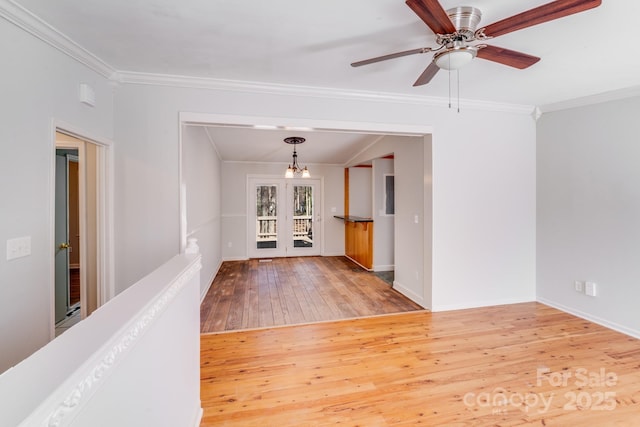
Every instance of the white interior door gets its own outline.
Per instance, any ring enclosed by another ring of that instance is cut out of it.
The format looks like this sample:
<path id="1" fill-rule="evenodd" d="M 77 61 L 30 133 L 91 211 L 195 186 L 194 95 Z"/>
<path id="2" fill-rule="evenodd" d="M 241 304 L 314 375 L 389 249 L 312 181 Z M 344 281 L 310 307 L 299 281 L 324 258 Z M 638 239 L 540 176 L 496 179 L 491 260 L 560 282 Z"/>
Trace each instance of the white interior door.
<path id="1" fill-rule="evenodd" d="M 313 255 L 321 255 L 320 204 L 321 199 L 320 194 L 321 189 L 320 180 L 309 179 L 259 178 L 249 178 L 249 211 L 248 219 L 249 257 L 257 258 Z"/>

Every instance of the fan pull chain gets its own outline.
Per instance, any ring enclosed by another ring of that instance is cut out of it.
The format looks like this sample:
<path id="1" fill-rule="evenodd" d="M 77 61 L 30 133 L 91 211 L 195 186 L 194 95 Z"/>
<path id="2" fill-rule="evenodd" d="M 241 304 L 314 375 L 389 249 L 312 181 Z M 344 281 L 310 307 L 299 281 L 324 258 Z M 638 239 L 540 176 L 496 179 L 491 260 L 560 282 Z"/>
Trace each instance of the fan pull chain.
<path id="1" fill-rule="evenodd" d="M 460 82 L 459 69 L 456 70 L 457 74 L 457 112 L 460 113 Z"/>
<path id="2" fill-rule="evenodd" d="M 448 74 L 448 99 L 449 101 L 448 106 L 450 110 L 451 108 L 451 72 L 449 69 Z"/>

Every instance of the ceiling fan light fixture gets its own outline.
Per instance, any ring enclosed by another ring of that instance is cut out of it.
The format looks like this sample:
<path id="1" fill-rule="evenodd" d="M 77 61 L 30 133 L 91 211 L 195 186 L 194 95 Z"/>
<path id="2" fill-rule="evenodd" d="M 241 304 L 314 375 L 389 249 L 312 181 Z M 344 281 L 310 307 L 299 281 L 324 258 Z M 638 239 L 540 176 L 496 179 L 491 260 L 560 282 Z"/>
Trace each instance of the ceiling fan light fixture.
<path id="1" fill-rule="evenodd" d="M 451 70 L 456 70 L 462 68 L 473 60 L 477 54 L 477 48 L 470 46 L 461 46 L 459 47 L 454 47 L 438 53 L 434 57 L 434 62 L 440 69 Z"/>

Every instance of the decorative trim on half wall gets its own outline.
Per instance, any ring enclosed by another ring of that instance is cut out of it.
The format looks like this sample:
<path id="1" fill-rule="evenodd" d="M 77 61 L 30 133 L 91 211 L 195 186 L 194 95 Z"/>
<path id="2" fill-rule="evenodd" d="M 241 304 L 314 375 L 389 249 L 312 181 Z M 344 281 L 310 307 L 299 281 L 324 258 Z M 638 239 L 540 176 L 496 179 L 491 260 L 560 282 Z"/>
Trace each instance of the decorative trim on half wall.
<path id="1" fill-rule="evenodd" d="M 44 425 L 51 427 L 66 425 L 68 420 L 87 403 L 95 390 L 109 375 L 113 367 L 118 365 L 123 357 L 140 339 L 169 304 L 180 292 L 185 286 L 201 269 L 200 255 L 195 261 L 155 298 L 147 309 L 139 313 L 128 328 L 119 333 L 110 343 L 105 344 L 101 355 L 96 354 L 93 363 L 89 363 L 74 376 L 84 376 L 73 386 L 69 388 L 64 399 L 50 409 Z"/>

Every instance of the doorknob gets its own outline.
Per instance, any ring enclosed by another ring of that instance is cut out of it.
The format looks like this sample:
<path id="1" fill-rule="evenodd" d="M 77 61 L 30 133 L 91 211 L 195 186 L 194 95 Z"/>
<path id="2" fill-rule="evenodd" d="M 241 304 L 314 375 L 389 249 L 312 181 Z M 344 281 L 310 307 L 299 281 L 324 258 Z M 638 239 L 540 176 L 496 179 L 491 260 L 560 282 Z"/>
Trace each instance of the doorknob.
<path id="1" fill-rule="evenodd" d="M 59 248 L 60 250 L 67 249 L 70 247 L 69 243 L 64 242 L 59 245 Z"/>

